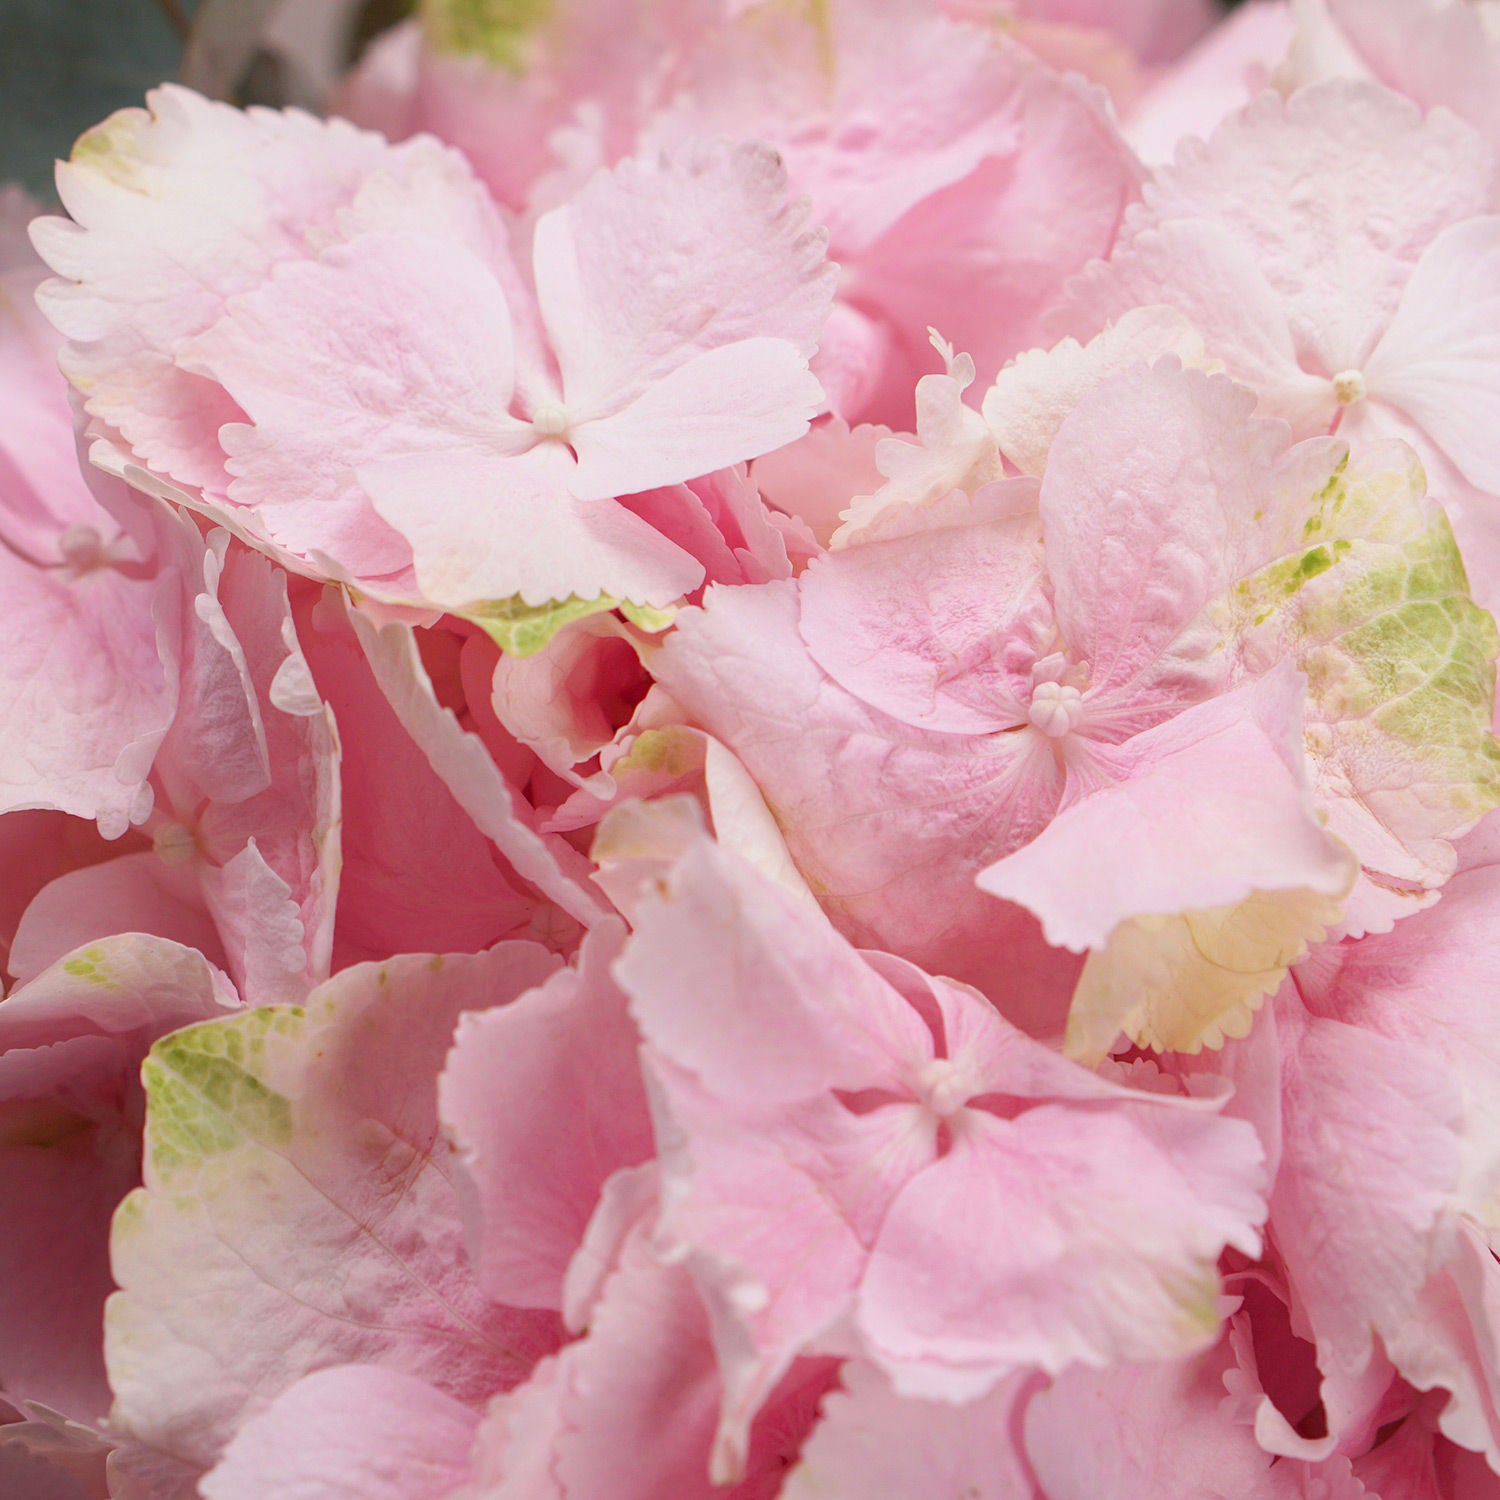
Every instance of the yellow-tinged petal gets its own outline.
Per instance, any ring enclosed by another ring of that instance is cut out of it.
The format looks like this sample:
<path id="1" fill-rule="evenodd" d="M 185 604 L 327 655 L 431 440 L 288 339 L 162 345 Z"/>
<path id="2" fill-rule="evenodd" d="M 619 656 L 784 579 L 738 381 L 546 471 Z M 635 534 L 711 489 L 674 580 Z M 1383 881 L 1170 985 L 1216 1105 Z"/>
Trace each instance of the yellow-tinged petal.
<path id="1" fill-rule="evenodd" d="M 1118 924 L 1105 947 L 1089 955 L 1073 997 L 1065 1043 L 1066 1054 L 1091 1066 L 1100 1063 L 1122 1031 L 1135 1044 L 1161 1051 L 1195 1052 L 1247 1034 L 1262 999 L 1279 987 L 1289 967 L 1339 919 L 1340 901 L 1308 889 L 1254 893 L 1235 905 L 1174 915 L 1137 917 Z"/>

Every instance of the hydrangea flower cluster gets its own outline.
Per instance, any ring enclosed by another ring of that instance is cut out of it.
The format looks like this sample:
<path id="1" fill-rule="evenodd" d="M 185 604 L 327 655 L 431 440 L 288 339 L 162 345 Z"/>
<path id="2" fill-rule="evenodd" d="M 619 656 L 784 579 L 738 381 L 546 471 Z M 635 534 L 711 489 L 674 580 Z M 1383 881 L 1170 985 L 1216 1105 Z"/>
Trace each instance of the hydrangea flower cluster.
<path id="1" fill-rule="evenodd" d="M 431 0 L 344 79 L 335 116 L 234 108 L 171 85 L 85 134 L 56 179 L 65 217 L 0 196 L 0 1195 L 0 1495 L 22 1500 L 1489 1500 L 1500 1497 L 1500 750 L 1494 731 L 1500 582 L 1500 4 L 1476 0 L 1261 0 L 1220 24 L 1200 0 Z"/>

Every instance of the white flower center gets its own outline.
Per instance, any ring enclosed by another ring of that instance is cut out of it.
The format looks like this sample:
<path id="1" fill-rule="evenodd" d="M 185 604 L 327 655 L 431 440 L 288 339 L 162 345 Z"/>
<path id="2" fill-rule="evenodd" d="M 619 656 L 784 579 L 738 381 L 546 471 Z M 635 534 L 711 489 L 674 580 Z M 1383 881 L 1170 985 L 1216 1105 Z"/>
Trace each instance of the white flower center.
<path id="1" fill-rule="evenodd" d="M 1061 738 L 1075 730 L 1083 714 L 1082 692 L 1076 687 L 1053 681 L 1042 681 L 1035 685 L 1029 711 L 1029 723 L 1050 738 Z"/>
<path id="2" fill-rule="evenodd" d="M 1340 405 L 1346 407 L 1364 399 L 1367 393 L 1366 383 L 1362 371 L 1355 369 L 1348 369 L 1335 376 L 1333 382 L 1336 398 Z"/>
<path id="3" fill-rule="evenodd" d="M 553 400 L 541 402 L 532 415 L 532 425 L 534 430 L 541 439 L 560 439 L 567 433 L 571 425 L 570 415 L 563 403 Z"/>
<path id="4" fill-rule="evenodd" d="M 941 1119 L 948 1119 L 959 1112 L 980 1090 L 981 1082 L 972 1069 L 950 1058 L 935 1058 L 924 1065 L 916 1078 L 917 1090 L 922 1104 Z"/>
<path id="5" fill-rule="evenodd" d="M 71 526 L 60 535 L 58 542 L 59 551 L 65 563 L 76 572 L 81 573 L 91 571 L 107 564 L 109 560 L 101 535 L 95 527 L 83 524 Z"/>
<path id="6" fill-rule="evenodd" d="M 153 834 L 153 851 L 167 866 L 179 866 L 191 860 L 197 851 L 196 837 L 193 830 L 178 822 L 168 821 L 160 825 Z"/>

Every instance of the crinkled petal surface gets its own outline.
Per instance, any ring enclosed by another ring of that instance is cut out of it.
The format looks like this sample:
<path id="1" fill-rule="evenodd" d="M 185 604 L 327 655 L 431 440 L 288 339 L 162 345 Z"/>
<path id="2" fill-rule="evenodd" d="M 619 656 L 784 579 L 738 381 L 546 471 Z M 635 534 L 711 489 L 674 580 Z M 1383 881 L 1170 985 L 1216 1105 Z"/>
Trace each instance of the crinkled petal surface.
<path id="1" fill-rule="evenodd" d="M 200 1493 L 208 1500 L 444 1500 L 469 1477 L 468 1453 L 479 1419 L 472 1410 L 412 1376 L 377 1366 L 348 1365 L 330 1368 L 304 1377 L 240 1430 L 215 1468 L 201 1480 Z"/>
<path id="2" fill-rule="evenodd" d="M 127 1199 L 116 1216 L 111 1255 L 119 1290 L 106 1313 L 106 1345 L 118 1427 L 163 1451 L 202 1466 L 213 1462 L 236 1429 L 302 1376 L 334 1364 L 373 1363 L 417 1377 L 472 1407 L 520 1379 L 558 1341 L 557 1319 L 498 1306 L 482 1295 L 468 1261 L 437 1113 L 436 1080 L 461 1010 L 501 1003 L 544 979 L 558 962 L 536 945 L 517 942 L 477 956 L 411 957 L 349 969 L 310 996 L 307 1007 L 266 1007 L 234 1021 L 181 1031 L 158 1044 L 147 1062 L 146 1186 Z"/>

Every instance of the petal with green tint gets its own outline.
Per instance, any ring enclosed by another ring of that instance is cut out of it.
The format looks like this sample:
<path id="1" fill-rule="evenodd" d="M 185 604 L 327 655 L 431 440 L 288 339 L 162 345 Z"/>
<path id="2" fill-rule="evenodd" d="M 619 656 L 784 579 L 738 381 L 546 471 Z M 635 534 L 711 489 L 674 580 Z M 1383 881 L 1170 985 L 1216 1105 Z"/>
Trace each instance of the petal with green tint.
<path id="1" fill-rule="evenodd" d="M 518 76 L 526 70 L 530 42 L 553 16 L 554 0 L 422 0 L 421 13 L 426 39 L 435 50 L 451 54 L 477 56 Z"/>
<path id="2" fill-rule="evenodd" d="M 1443 509 L 1425 495 L 1425 478 L 1411 451 L 1396 446 L 1375 450 L 1342 471 L 1309 508 L 1303 545 L 1237 583 L 1224 604 L 1244 663 L 1251 668 L 1290 657 L 1309 677 L 1305 732 L 1318 801 L 1329 813 L 1330 829 L 1352 845 L 1368 870 L 1417 887 L 1439 886 L 1455 867 L 1451 843 L 1500 802 L 1500 746 L 1491 730 L 1499 639 L 1491 617 L 1473 603 L 1461 558 Z"/>
<path id="3" fill-rule="evenodd" d="M 561 1334 L 555 1315 L 500 1307 L 482 1295 L 472 1272 L 436 1108 L 436 1085 L 460 1012 L 504 1003 L 547 978 L 558 961 L 533 943 L 506 943 L 480 955 L 412 956 L 349 968 L 311 993 L 306 1007 L 269 1007 L 178 1031 L 157 1041 L 146 1061 L 145 1185 L 126 1198 L 115 1217 L 111 1248 L 117 1291 L 106 1310 L 106 1355 L 119 1430 L 190 1465 L 208 1466 L 234 1431 L 305 1374 L 333 1364 L 371 1364 L 408 1374 L 475 1408 L 524 1377 Z"/>

